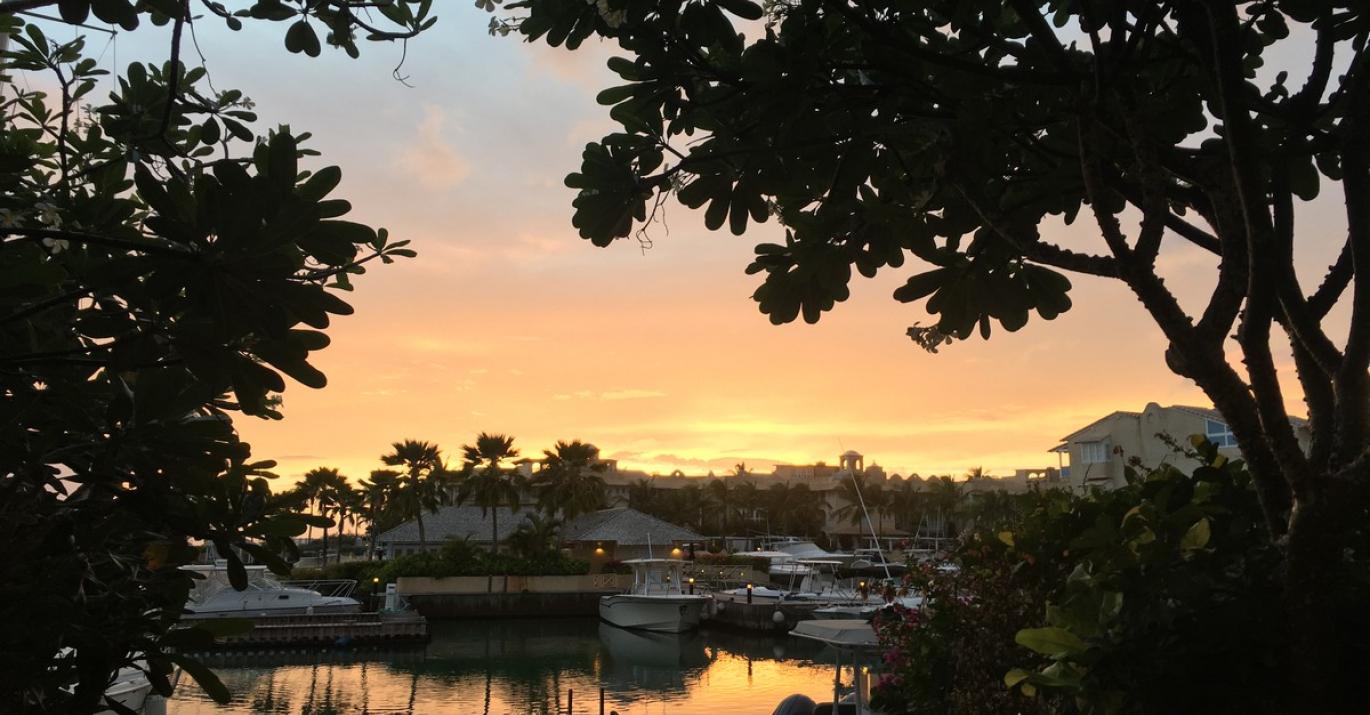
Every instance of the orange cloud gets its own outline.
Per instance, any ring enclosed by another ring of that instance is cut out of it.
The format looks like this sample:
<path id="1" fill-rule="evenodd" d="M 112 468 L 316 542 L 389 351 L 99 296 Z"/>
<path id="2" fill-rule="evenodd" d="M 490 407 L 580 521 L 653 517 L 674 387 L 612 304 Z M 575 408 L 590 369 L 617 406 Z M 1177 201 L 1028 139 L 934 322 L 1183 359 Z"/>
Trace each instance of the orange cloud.
<path id="1" fill-rule="evenodd" d="M 447 115 L 441 108 L 431 104 L 424 104 L 424 117 L 418 125 L 411 141 L 400 153 L 395 163 L 395 169 L 418 180 L 420 184 L 430 189 L 448 189 L 464 181 L 471 172 L 468 162 L 446 141 L 444 130 Z"/>

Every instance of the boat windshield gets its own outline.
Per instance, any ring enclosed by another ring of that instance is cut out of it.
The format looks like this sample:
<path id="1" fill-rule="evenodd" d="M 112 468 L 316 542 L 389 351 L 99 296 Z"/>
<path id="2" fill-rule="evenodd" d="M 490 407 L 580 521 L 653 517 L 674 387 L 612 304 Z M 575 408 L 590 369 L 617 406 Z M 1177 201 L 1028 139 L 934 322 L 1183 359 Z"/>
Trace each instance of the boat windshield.
<path id="1" fill-rule="evenodd" d="M 681 594 L 681 590 L 683 562 L 674 561 L 644 561 L 632 564 L 634 571 L 634 581 L 633 592 L 639 594 Z"/>
<path id="2" fill-rule="evenodd" d="M 233 588 L 226 568 L 196 568 L 191 571 L 205 578 L 195 578 L 195 584 L 188 600 L 194 604 L 202 604 L 222 592 Z M 266 568 L 248 566 L 247 570 L 248 582 L 247 591 L 272 591 L 284 588 Z"/>

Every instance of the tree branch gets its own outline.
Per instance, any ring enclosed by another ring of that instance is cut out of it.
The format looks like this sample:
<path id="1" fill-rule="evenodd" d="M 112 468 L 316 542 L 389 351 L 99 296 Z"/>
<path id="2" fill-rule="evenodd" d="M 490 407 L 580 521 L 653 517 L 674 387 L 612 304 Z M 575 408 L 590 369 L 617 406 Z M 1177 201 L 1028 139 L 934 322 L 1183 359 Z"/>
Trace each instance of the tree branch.
<path id="1" fill-rule="evenodd" d="M 1296 497 L 1306 497 L 1311 477 L 1308 461 L 1300 446 L 1287 413 L 1270 343 L 1281 275 L 1275 263 L 1279 252 L 1272 220 L 1265 208 L 1265 193 L 1255 161 L 1258 152 L 1254 129 L 1242 98 L 1246 87 L 1243 73 L 1240 26 L 1234 7 L 1209 5 L 1205 9 L 1209 46 L 1212 53 L 1212 75 L 1217 97 L 1216 108 L 1224 125 L 1223 135 L 1245 232 L 1247 265 L 1246 307 L 1238 334 L 1262 430 L 1268 438 L 1283 477 Z"/>
<path id="2" fill-rule="evenodd" d="M 1313 294 L 1308 297 L 1309 308 L 1319 319 L 1326 316 L 1339 300 L 1345 289 L 1349 284 L 1354 273 L 1352 262 L 1352 248 L 1349 237 L 1338 257 L 1329 268 L 1323 282 Z"/>
<path id="3" fill-rule="evenodd" d="M 67 241 L 74 243 L 101 246 L 107 248 L 157 254 L 187 259 L 195 255 L 194 251 L 179 244 L 157 241 L 146 242 L 100 235 L 56 229 L 29 228 L 23 227 L 1 227 L 0 236 L 11 235 L 20 238 L 0 240 L 0 248 L 8 244 L 20 241 L 49 239 Z"/>
<path id="4" fill-rule="evenodd" d="M 1011 4 L 1019 18 L 1024 21 L 1033 37 L 1044 45 L 1061 70 L 1068 74 L 1073 70 L 1068 53 L 1051 27 L 1038 11 L 1038 3 L 1034 0 L 1012 0 Z"/>
<path id="5" fill-rule="evenodd" d="M 1370 105 L 1370 71 L 1363 67 L 1356 75 L 1348 79 L 1348 115 L 1341 128 L 1345 144 L 1342 152 L 1343 182 L 1348 228 L 1348 245 L 1355 282 L 1353 287 L 1350 325 L 1345 346 L 1345 356 L 1334 382 L 1338 400 L 1338 458 L 1344 458 L 1363 449 L 1370 429 L 1370 387 L 1367 372 L 1370 367 L 1370 205 L 1365 200 L 1370 194 Z"/>

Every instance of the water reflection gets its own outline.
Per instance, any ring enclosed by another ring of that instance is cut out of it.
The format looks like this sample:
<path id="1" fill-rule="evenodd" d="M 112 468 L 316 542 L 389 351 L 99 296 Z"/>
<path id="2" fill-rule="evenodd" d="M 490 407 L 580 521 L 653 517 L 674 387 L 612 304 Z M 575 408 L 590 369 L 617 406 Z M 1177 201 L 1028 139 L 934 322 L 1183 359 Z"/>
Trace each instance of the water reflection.
<path id="1" fill-rule="evenodd" d="M 707 630 L 688 634 L 659 634 L 625 630 L 590 619 L 534 619 L 436 622 L 428 648 L 394 652 L 350 651 L 214 655 L 207 660 L 237 697 L 230 706 L 215 706 L 192 685 L 181 688 L 168 707 L 169 715 L 194 715 L 214 713 L 278 713 L 292 715 L 327 715 L 333 713 L 566 713 L 568 690 L 574 691 L 574 713 L 599 713 L 599 688 L 605 688 L 606 708 L 622 715 L 768 712 L 784 696 L 798 691 L 820 700 L 832 691 L 831 656 L 820 644 L 795 638 Z"/>

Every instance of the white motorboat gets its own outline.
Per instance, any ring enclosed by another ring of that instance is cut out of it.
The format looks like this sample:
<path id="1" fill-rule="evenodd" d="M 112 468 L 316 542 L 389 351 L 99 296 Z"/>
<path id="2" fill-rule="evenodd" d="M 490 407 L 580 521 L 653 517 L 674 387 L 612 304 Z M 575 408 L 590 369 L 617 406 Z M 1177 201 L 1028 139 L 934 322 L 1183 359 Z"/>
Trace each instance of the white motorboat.
<path id="1" fill-rule="evenodd" d="M 881 715 L 871 705 L 871 691 L 878 663 L 879 640 L 870 623 L 863 620 L 811 620 L 799 622 L 790 634 L 827 644 L 836 654 L 833 701 L 818 706 L 828 712 L 850 713 L 854 715 Z M 843 688 L 843 655 L 853 676 L 850 688 Z"/>
<path id="2" fill-rule="evenodd" d="M 866 603 L 835 605 L 817 609 L 813 612 L 813 617 L 818 620 L 848 620 L 852 619 L 871 620 L 880 610 L 888 608 L 896 604 L 909 609 L 916 609 L 922 606 L 924 600 L 921 596 L 911 595 L 896 598 L 893 602 Z"/>
<path id="3" fill-rule="evenodd" d="M 807 568 L 796 562 L 796 557 L 783 551 L 765 550 L 758 550 L 749 552 L 739 552 L 739 556 L 745 556 L 767 560 L 767 574 L 775 580 L 787 580 L 791 577 L 804 575 L 808 573 Z"/>
<path id="4" fill-rule="evenodd" d="M 629 593 L 601 596 L 599 610 L 602 619 L 615 626 L 665 632 L 685 632 L 697 628 L 710 598 L 705 595 L 685 593 L 681 586 L 684 561 L 677 559 L 662 559 L 649 558 L 623 561 L 634 569 L 634 583 Z"/>
<path id="5" fill-rule="evenodd" d="M 137 659 L 133 663 L 118 670 L 103 694 L 106 701 L 111 701 L 128 710 L 143 715 L 152 715 L 165 712 L 166 699 L 159 693 L 155 692 L 152 682 L 146 671 L 148 664 L 144 659 Z M 174 667 L 168 677 L 173 690 L 178 683 L 181 671 L 179 667 Z M 71 648 L 63 648 L 59 657 L 75 657 L 75 650 Z M 97 710 L 96 715 L 116 715 L 116 711 L 112 709 Z M 69 692 L 73 692 L 74 686 L 65 688 Z"/>
<path id="6" fill-rule="evenodd" d="M 105 692 L 105 697 L 134 712 L 144 715 L 159 715 L 166 712 L 166 698 L 156 691 L 144 670 L 147 666 L 146 662 L 140 660 L 132 666 L 123 668 L 118 671 L 112 683 Z M 177 686 L 181 672 L 180 667 L 175 667 L 171 672 L 169 680 L 173 688 Z M 113 709 L 99 711 L 96 715 L 117 715 Z"/>
<path id="7" fill-rule="evenodd" d="M 124 667 L 118 671 L 112 683 L 105 692 L 105 697 L 135 712 L 142 712 L 145 705 L 153 691 L 153 686 L 147 675 L 137 667 Z M 113 713 L 113 710 L 106 710 L 101 713 Z"/>
<path id="8" fill-rule="evenodd" d="M 796 567 L 784 584 L 773 587 L 754 584 L 751 589 L 740 587 L 719 591 L 720 599 L 737 602 L 776 602 L 843 605 L 862 602 L 856 590 L 844 589 L 838 586 L 837 571 L 843 566 L 839 560 L 797 559 L 789 563 Z"/>
<path id="9" fill-rule="evenodd" d="M 828 551 L 818 546 L 811 540 L 789 538 L 772 542 L 767 546 L 771 550 L 785 553 L 796 559 L 809 560 L 838 561 L 845 564 L 855 558 L 855 554 Z"/>
<path id="10" fill-rule="evenodd" d="M 361 603 L 351 598 L 339 589 L 326 596 L 317 590 L 280 583 L 272 576 L 264 565 L 245 565 L 248 579 L 245 591 L 234 590 L 229 579 L 226 561 L 221 560 L 212 565 L 199 565 L 185 566 L 183 570 L 200 575 L 186 605 L 187 619 L 222 617 L 244 617 L 359 612 Z"/>

